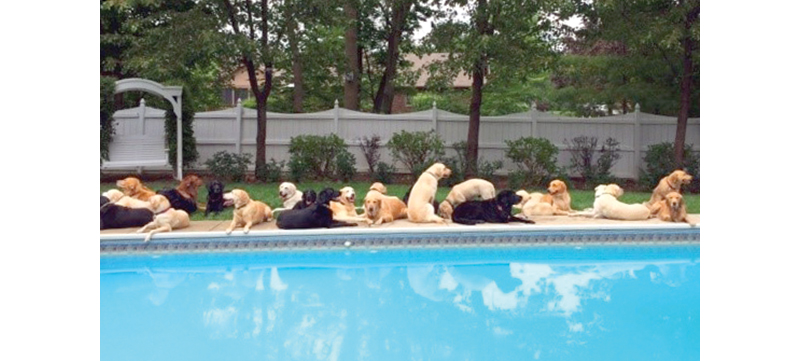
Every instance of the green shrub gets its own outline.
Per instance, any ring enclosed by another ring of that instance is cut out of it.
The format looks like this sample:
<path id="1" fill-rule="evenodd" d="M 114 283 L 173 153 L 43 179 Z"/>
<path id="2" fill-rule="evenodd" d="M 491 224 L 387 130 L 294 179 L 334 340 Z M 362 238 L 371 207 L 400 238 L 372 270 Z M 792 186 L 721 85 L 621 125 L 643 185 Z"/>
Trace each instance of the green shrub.
<path id="1" fill-rule="evenodd" d="M 578 136 L 569 141 L 570 147 L 569 151 L 571 156 L 569 168 L 579 173 L 584 179 L 586 188 L 591 190 L 597 185 L 617 182 L 610 172 L 611 168 L 621 156 L 619 153 L 619 142 L 612 138 L 607 138 L 599 151 L 596 150 L 597 146 L 597 137 Z M 594 158 L 596 151 L 600 154 L 595 162 Z"/>
<path id="2" fill-rule="evenodd" d="M 380 162 L 380 143 L 381 137 L 378 135 L 372 135 L 371 137 L 363 136 L 358 139 L 359 146 L 363 153 L 367 162 L 370 174 L 374 174 L 376 165 Z"/>
<path id="3" fill-rule="evenodd" d="M 289 177 L 293 182 L 298 183 L 304 178 L 307 171 L 307 167 L 302 160 L 296 157 L 292 157 L 288 163 L 289 173 Z"/>
<path id="4" fill-rule="evenodd" d="M 239 182 L 245 179 L 248 166 L 252 164 L 252 154 L 246 153 L 239 155 L 225 151 L 221 151 L 216 153 L 209 159 L 205 163 L 211 173 L 217 178 L 226 180 L 230 182 Z"/>
<path id="5" fill-rule="evenodd" d="M 304 135 L 291 138 L 289 149 L 291 156 L 289 165 L 291 176 L 297 180 L 308 176 L 318 180 L 346 176 L 350 172 L 355 173 L 355 157 L 347 151 L 347 147 L 343 139 L 333 133 L 326 136 Z M 338 169 L 339 165 L 343 169 Z"/>
<path id="6" fill-rule="evenodd" d="M 376 171 L 373 176 L 373 181 L 380 182 L 385 184 L 389 184 L 393 183 L 393 174 L 397 172 L 394 166 L 381 161 L 377 163 L 376 167 Z"/>
<path id="7" fill-rule="evenodd" d="M 113 120 L 114 104 L 115 86 L 116 78 L 108 77 L 103 76 L 100 80 L 100 147 L 101 165 L 104 160 L 108 160 L 109 154 L 109 144 L 114 136 Z"/>
<path id="8" fill-rule="evenodd" d="M 512 181 L 521 182 L 517 187 L 538 186 L 545 185 L 547 180 L 559 171 L 556 164 L 558 152 L 558 148 L 551 142 L 544 138 L 523 137 L 513 141 L 506 140 L 506 144 L 510 147 L 506 151 L 506 157 L 516 164 L 519 169 L 523 171 L 524 177 L 519 173 L 513 171 Z"/>
<path id="9" fill-rule="evenodd" d="M 674 155 L 674 144 L 669 141 L 649 146 L 644 159 L 646 168 L 640 171 L 639 185 L 647 189 L 651 190 L 656 187 L 660 179 L 668 175 L 679 168 L 675 162 Z M 685 171 L 693 176 L 692 182 L 688 186 L 681 188 L 688 192 L 695 193 L 700 193 L 700 155 L 694 152 L 692 145 L 686 145 L 684 149 L 684 159 Z"/>
<path id="10" fill-rule="evenodd" d="M 264 180 L 266 182 L 270 182 L 274 183 L 279 181 L 282 175 L 284 166 L 285 166 L 286 162 L 284 161 L 277 162 L 274 158 L 270 158 L 270 160 L 265 166 L 262 170 L 256 172 L 256 178 L 260 180 Z"/>
<path id="11" fill-rule="evenodd" d="M 412 173 L 415 178 L 419 176 L 422 172 L 444 156 L 444 144 L 440 136 L 433 131 L 426 131 L 408 132 L 402 129 L 400 133 L 394 133 L 392 137 L 387 144 L 394 160 L 400 162 Z"/>
<path id="12" fill-rule="evenodd" d="M 442 159 L 442 162 L 448 166 L 452 172 L 450 177 L 445 179 L 440 180 L 440 184 L 446 187 L 451 187 L 466 180 L 466 176 L 465 172 L 466 166 L 466 157 L 467 141 L 460 141 L 452 144 L 457 156 Z M 495 172 L 503 167 L 503 162 L 499 160 L 495 161 L 485 161 L 481 156 L 478 160 L 478 167 L 476 177 L 487 180 L 493 183 L 497 183 Z"/>
<path id="13" fill-rule="evenodd" d="M 348 182 L 355 176 L 356 172 L 355 166 L 356 162 L 355 156 L 351 153 L 347 151 L 343 151 L 336 155 L 336 176 L 339 181 Z"/>

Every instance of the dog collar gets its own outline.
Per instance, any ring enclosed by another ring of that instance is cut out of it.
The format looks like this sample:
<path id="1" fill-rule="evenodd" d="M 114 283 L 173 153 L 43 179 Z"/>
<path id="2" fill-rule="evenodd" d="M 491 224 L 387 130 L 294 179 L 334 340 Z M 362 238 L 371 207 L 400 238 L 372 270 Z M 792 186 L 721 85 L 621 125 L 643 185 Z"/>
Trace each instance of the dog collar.
<path id="1" fill-rule="evenodd" d="M 424 173 L 428 173 L 429 174 L 435 178 L 437 178 L 436 175 L 429 171 L 425 171 Z"/>
<path id="2" fill-rule="evenodd" d="M 237 209 L 237 210 L 242 208 L 246 206 L 248 204 L 245 204 L 239 207 L 236 207 L 235 205 L 235 209 Z"/>

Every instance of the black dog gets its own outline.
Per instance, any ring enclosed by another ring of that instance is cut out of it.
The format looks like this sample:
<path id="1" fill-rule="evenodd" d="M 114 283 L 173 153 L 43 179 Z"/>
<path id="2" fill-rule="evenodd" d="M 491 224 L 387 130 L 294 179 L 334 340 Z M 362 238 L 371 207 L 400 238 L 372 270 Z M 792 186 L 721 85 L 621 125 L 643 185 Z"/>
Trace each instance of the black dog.
<path id="1" fill-rule="evenodd" d="M 100 230 L 116 228 L 141 227 L 153 221 L 154 213 L 148 209 L 144 208 L 137 209 L 120 206 L 109 202 L 108 198 L 101 196 L 100 219 Z"/>
<path id="2" fill-rule="evenodd" d="M 454 222 L 467 225 L 473 225 L 479 223 L 500 223 L 519 222 L 533 224 L 536 222 L 516 217 L 512 215 L 512 206 L 520 202 L 522 197 L 509 190 L 502 190 L 494 199 L 475 201 L 468 201 L 458 205 L 454 210 L 452 217 Z"/>
<path id="3" fill-rule="evenodd" d="M 224 201 L 223 197 L 224 193 L 224 184 L 217 180 L 213 180 L 207 184 L 207 189 L 208 193 L 207 202 L 205 213 L 206 218 L 210 212 L 218 213 L 224 211 Z"/>
<path id="4" fill-rule="evenodd" d="M 407 206 L 408 204 L 408 199 L 410 196 L 411 191 L 413 188 L 413 184 L 412 186 L 405 194 L 402 200 Z M 438 213 L 439 204 L 440 204 L 435 198 L 432 203 L 434 208 L 434 213 Z"/>
<path id="5" fill-rule="evenodd" d="M 183 210 L 190 214 L 191 214 L 197 210 L 197 206 L 195 201 L 189 198 L 183 197 L 177 189 L 161 189 L 157 193 L 164 196 L 169 200 L 171 207 L 177 210 Z"/>
<path id="6" fill-rule="evenodd" d="M 316 202 L 305 208 L 297 210 L 294 209 L 281 212 L 277 219 L 277 226 L 281 229 L 327 228 L 347 226 L 357 226 L 357 224 L 338 221 L 332 218 L 332 212 L 329 207 L 329 202 L 340 196 L 340 192 L 330 188 L 326 188 L 320 192 L 316 198 Z"/>
<path id="7" fill-rule="evenodd" d="M 317 196 L 316 192 L 312 189 L 304 190 L 301 201 L 296 203 L 292 209 L 294 210 L 298 210 L 306 208 L 310 206 L 316 202 Z"/>

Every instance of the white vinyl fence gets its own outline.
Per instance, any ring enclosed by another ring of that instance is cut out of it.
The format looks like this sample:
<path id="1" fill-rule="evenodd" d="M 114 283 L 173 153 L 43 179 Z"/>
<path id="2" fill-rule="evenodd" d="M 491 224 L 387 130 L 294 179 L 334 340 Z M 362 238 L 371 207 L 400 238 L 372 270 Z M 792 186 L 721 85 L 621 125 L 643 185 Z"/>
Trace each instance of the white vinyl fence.
<path id="1" fill-rule="evenodd" d="M 674 142 L 677 118 L 638 112 L 638 105 L 635 112 L 622 115 L 592 118 L 563 117 L 535 110 L 502 116 L 482 116 L 480 125 L 479 156 L 485 161 L 502 160 L 504 167 L 497 173 L 505 175 L 517 166 L 505 157 L 506 141 L 530 136 L 546 138 L 559 147 L 558 164 L 567 167 L 571 161 L 567 142 L 578 136 L 597 137 L 598 146 L 610 137 L 619 141 L 621 157 L 612 169 L 613 175 L 623 178 L 638 178 L 640 168 L 644 168 L 643 158 L 649 145 L 665 142 Z M 326 135 L 333 133 L 345 140 L 349 151 L 355 155 L 357 171 L 367 171 L 368 167 L 358 141 L 360 137 L 376 134 L 381 137 L 381 160 L 391 164 L 393 160 L 385 144 L 395 132 L 435 130 L 445 142 L 447 156 L 456 155 L 451 144 L 466 140 L 469 117 L 433 108 L 420 112 L 386 115 L 360 112 L 339 108 L 338 100 L 334 108 L 323 112 L 297 114 L 267 113 L 267 160 L 289 161 L 290 155 L 288 151 L 291 137 L 302 135 Z M 256 110 L 242 107 L 240 102 L 237 107 L 216 111 L 196 113 L 194 117 L 194 130 L 199 158 L 193 167 L 205 170 L 204 162 L 217 152 L 250 153 L 255 160 L 256 142 Z M 164 110 L 141 106 L 117 111 L 114 115 L 116 138 L 142 131 L 147 135 L 164 138 Z M 700 149 L 700 118 L 689 118 L 685 143 L 692 146 L 697 153 Z M 399 162 L 394 165 L 401 171 L 406 171 Z"/>

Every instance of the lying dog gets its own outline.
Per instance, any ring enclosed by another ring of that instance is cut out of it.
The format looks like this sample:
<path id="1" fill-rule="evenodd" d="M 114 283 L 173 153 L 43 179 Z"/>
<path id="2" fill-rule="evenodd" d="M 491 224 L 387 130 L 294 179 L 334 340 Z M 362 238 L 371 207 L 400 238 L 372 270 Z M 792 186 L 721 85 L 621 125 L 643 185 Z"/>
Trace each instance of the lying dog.
<path id="1" fill-rule="evenodd" d="M 689 223 L 690 227 L 696 225 L 688 219 L 687 215 L 686 206 L 682 195 L 677 192 L 671 192 L 666 195 L 664 199 L 658 202 L 655 206 L 651 208 L 651 214 L 657 215 L 660 220 L 670 222 L 684 222 Z"/>
<path id="2" fill-rule="evenodd" d="M 480 223 L 501 223 L 518 222 L 532 224 L 536 222 L 516 217 L 512 215 L 512 206 L 520 202 L 522 197 L 509 190 L 503 190 L 493 199 L 477 201 L 468 201 L 461 204 L 455 208 L 452 216 L 454 222 L 467 225 L 474 225 Z"/>
<path id="3" fill-rule="evenodd" d="M 438 182 L 439 179 L 446 178 L 451 175 L 451 170 L 441 163 L 435 163 L 422 173 L 410 191 L 407 203 L 408 207 L 408 218 L 411 222 L 418 223 L 445 223 L 444 219 L 436 215 L 436 208 L 433 204 L 437 190 Z"/>
<path id="4" fill-rule="evenodd" d="M 118 201 L 125 196 L 120 190 L 116 189 L 111 189 L 101 194 L 103 196 L 107 197 L 108 200 L 113 203 Z"/>
<path id="5" fill-rule="evenodd" d="M 351 187 L 347 186 L 339 190 L 340 196 L 328 203 L 335 220 L 341 221 L 360 222 L 366 221 L 366 219 L 363 215 L 359 216 L 356 211 L 355 202 L 356 195 L 355 190 Z"/>
<path id="6" fill-rule="evenodd" d="M 515 193 L 522 197 L 522 201 L 513 207 L 521 209 L 522 216 L 529 220 L 536 216 L 568 215 L 570 213 L 559 209 L 551 203 L 544 202 L 541 200 L 545 199 L 545 195 L 538 192 L 529 193 L 524 190 L 520 190 Z"/>
<path id="7" fill-rule="evenodd" d="M 478 197 L 482 200 L 487 200 L 495 197 L 495 187 L 491 182 L 481 179 L 471 179 L 453 186 L 445 200 L 441 202 L 438 211 L 439 215 L 443 218 L 450 219 L 453 212 L 453 208 L 466 201 L 473 200 Z"/>
<path id="8" fill-rule="evenodd" d="M 623 195 L 624 191 L 616 184 L 609 184 L 607 185 L 598 185 L 595 189 L 595 198 L 591 212 L 577 212 L 569 215 L 571 216 L 580 215 L 590 215 L 594 218 L 604 218 L 618 220 L 645 220 L 650 218 L 651 211 L 643 204 L 626 204 L 619 201 L 618 198 Z"/>
<path id="9" fill-rule="evenodd" d="M 292 209 L 294 210 L 298 210 L 306 208 L 316 203 L 317 197 L 316 192 L 312 189 L 307 189 L 302 193 L 302 197 L 301 201 L 296 203 Z"/>
<path id="10" fill-rule="evenodd" d="M 338 221 L 333 219 L 333 215 L 329 205 L 329 203 L 340 195 L 340 192 L 336 191 L 331 188 L 326 188 L 319 193 L 316 198 L 316 202 L 305 208 L 299 209 L 286 210 L 280 213 L 277 219 L 277 226 L 281 229 L 297 229 L 320 228 L 329 228 L 347 226 L 356 226 L 357 224 Z"/>
<path id="11" fill-rule="evenodd" d="M 239 189 L 235 189 L 230 192 L 223 195 L 224 199 L 233 201 L 234 206 L 233 219 L 226 231 L 226 234 L 230 234 L 237 226 L 243 226 L 244 233 L 247 234 L 252 226 L 272 219 L 272 211 L 270 207 L 261 201 L 252 200 L 246 191 Z"/>
<path id="12" fill-rule="evenodd" d="M 190 224 L 189 215 L 185 210 L 177 210 L 170 208 L 166 212 L 155 215 L 152 221 L 135 232 L 142 233 L 149 230 L 149 233 L 144 237 L 144 242 L 148 242 L 155 233 L 164 232 L 169 232 L 175 229 L 187 228 Z"/>
<path id="13" fill-rule="evenodd" d="M 389 192 L 388 191 L 386 187 L 383 183 L 379 182 L 375 182 L 370 186 L 369 191 L 373 190 L 385 195 Z"/>
<path id="14" fill-rule="evenodd" d="M 115 202 L 113 202 L 117 205 L 130 208 L 144 208 L 148 209 L 154 213 L 160 213 L 165 211 L 171 207 L 169 200 L 165 196 L 156 194 L 148 199 L 147 201 L 142 201 L 128 196 L 124 196 Z"/>
<path id="15" fill-rule="evenodd" d="M 661 179 L 656 187 L 653 191 L 651 198 L 645 205 L 651 209 L 662 200 L 671 192 L 676 192 L 680 193 L 681 187 L 682 185 L 686 185 L 690 183 L 692 179 L 691 175 L 682 170 L 675 170 L 669 175 Z"/>
<path id="16" fill-rule="evenodd" d="M 541 202 L 552 204 L 558 212 L 558 215 L 564 215 L 569 213 L 567 212 L 573 212 L 571 205 L 571 199 L 566 183 L 557 179 L 552 181 L 551 181 L 548 187 L 548 194 L 545 194 L 540 201 Z"/>
<path id="17" fill-rule="evenodd" d="M 297 203 L 301 201 L 303 197 L 302 193 L 298 192 L 296 187 L 293 183 L 289 182 L 285 182 L 279 185 L 279 196 L 283 204 L 283 208 L 292 209 Z"/>
<path id="18" fill-rule="evenodd" d="M 391 196 L 387 196 L 375 190 L 370 190 L 365 197 L 364 201 L 364 205 L 366 221 L 368 225 L 378 225 L 391 222 L 397 219 L 407 218 L 407 208 L 405 203 L 397 197 Z"/>
<path id="19" fill-rule="evenodd" d="M 177 188 L 160 190 L 156 193 L 166 196 L 173 208 L 183 210 L 190 214 L 191 214 L 197 210 L 197 204 L 198 188 L 203 185 L 202 179 L 195 175 L 188 175 L 181 181 Z"/>
<path id="20" fill-rule="evenodd" d="M 100 230 L 119 228 L 140 227 L 148 223 L 153 220 L 154 213 L 148 209 L 144 208 L 135 209 L 121 206 L 110 202 L 108 198 L 101 195 L 100 220 Z"/>
<path id="21" fill-rule="evenodd" d="M 205 212 L 205 215 L 207 218 L 210 212 L 218 213 L 223 211 L 225 206 L 224 193 L 224 184 L 218 180 L 214 180 L 207 184 L 207 200 Z"/>
<path id="22" fill-rule="evenodd" d="M 156 193 L 143 185 L 141 181 L 137 178 L 133 177 L 129 177 L 124 179 L 116 181 L 116 185 L 125 195 L 141 200 L 146 201 L 152 196 L 156 194 Z"/>

